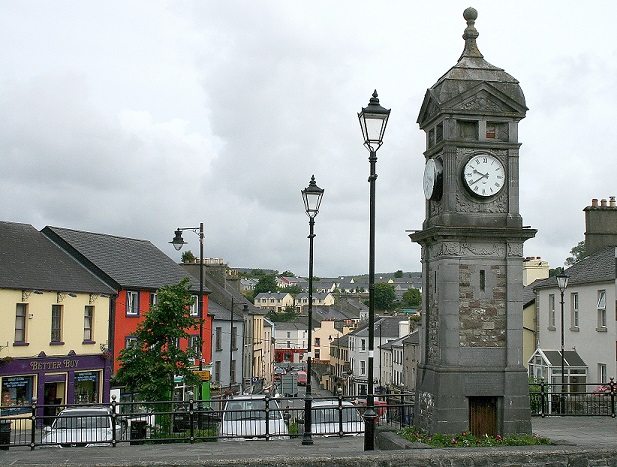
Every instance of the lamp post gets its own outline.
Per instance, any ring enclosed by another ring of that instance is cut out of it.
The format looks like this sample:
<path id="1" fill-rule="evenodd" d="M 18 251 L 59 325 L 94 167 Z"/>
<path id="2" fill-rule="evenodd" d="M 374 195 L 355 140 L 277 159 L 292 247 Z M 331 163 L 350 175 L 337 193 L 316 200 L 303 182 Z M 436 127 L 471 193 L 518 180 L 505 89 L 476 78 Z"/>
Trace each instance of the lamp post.
<path id="1" fill-rule="evenodd" d="M 562 268 L 561 273 L 556 276 L 558 286 L 560 290 L 561 319 L 561 381 L 562 385 L 561 396 L 561 414 L 564 415 L 565 409 L 565 368 L 564 345 L 564 293 L 567 286 L 569 277 Z"/>
<path id="2" fill-rule="evenodd" d="M 369 150 L 370 174 L 368 179 L 370 186 L 369 269 L 369 324 L 368 371 L 367 408 L 364 413 L 365 427 L 364 450 L 374 450 L 375 426 L 376 413 L 374 407 L 374 391 L 373 387 L 374 379 L 374 341 L 375 297 L 375 195 L 376 167 L 377 157 L 376 152 L 382 144 L 383 135 L 389 118 L 390 110 L 382 107 L 379 103 L 377 91 L 375 89 L 367 107 L 362 108 L 358 116 L 364 139 L 364 146 Z"/>
<path id="3" fill-rule="evenodd" d="M 314 231 L 314 220 L 319 211 L 320 206 L 324 191 L 316 185 L 314 174 L 310 181 L 309 186 L 301 191 L 306 213 L 309 218 L 309 271 L 308 294 L 308 335 L 307 358 L 307 377 L 305 397 L 304 433 L 302 443 L 304 445 L 313 445 L 311 429 L 312 419 L 312 386 L 311 381 L 312 343 L 312 294 L 313 272 L 313 240 L 315 236 Z"/>
<path id="4" fill-rule="evenodd" d="M 198 301 L 198 315 L 200 319 L 199 326 L 200 345 L 199 358 L 199 363 L 200 379 L 203 369 L 203 269 L 204 265 L 203 252 L 204 234 L 203 223 L 198 227 L 179 228 L 175 231 L 175 235 L 171 243 L 178 252 L 186 243 L 182 237 L 182 231 L 187 230 L 193 231 L 195 233 L 199 236 L 200 244 L 200 254 L 199 258 L 200 264 L 199 294 Z M 203 382 L 200 381 L 199 392 L 199 400 L 202 401 L 202 386 Z"/>

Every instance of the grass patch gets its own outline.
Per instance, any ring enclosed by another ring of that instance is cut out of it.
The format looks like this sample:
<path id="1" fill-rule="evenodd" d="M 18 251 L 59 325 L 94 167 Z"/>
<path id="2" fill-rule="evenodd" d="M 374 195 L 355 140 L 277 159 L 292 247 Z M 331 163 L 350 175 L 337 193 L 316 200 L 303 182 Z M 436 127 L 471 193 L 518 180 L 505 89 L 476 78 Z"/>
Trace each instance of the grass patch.
<path id="1" fill-rule="evenodd" d="M 412 442 L 419 442 L 432 447 L 445 448 L 480 447 L 513 446 L 546 445 L 550 444 L 550 440 L 533 434 L 532 435 L 516 434 L 492 437 L 487 435 L 478 437 L 466 432 L 455 435 L 434 434 L 430 435 L 418 430 L 414 427 L 410 427 L 397 432 L 398 435 Z"/>

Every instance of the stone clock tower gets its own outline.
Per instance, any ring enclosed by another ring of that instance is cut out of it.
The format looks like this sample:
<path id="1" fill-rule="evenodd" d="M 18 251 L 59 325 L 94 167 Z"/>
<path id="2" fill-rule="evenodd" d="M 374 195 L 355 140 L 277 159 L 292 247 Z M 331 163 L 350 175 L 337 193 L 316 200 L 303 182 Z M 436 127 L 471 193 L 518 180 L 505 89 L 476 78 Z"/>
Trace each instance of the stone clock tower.
<path id="1" fill-rule="evenodd" d="M 460 60 L 427 91 L 418 118 L 419 127 L 426 132 L 425 167 L 423 185 L 426 201 L 426 216 L 422 229 L 409 236 L 422 247 L 423 289 L 423 312 L 421 332 L 421 356 L 418 372 L 414 424 L 432 433 L 457 433 L 470 430 L 475 434 L 530 433 L 531 429 L 527 376 L 522 359 L 523 337 L 522 310 L 523 242 L 534 236 L 537 231 L 523 226 L 519 208 L 519 158 L 518 123 L 525 115 L 527 109 L 524 96 L 518 81 L 501 69 L 485 61 L 476 44 L 478 33 L 474 26 L 477 15 L 476 9 L 468 8 L 463 15 L 468 24 L 464 33 L 465 47 Z"/>

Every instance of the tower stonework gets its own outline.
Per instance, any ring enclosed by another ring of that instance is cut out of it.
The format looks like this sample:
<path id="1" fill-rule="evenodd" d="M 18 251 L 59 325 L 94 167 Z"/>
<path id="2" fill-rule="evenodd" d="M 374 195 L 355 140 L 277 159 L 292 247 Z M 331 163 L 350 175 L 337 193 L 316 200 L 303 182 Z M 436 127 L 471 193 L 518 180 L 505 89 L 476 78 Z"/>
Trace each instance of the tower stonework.
<path id="1" fill-rule="evenodd" d="M 421 334 L 421 357 L 418 369 L 414 425 L 431 433 L 457 433 L 469 430 L 475 434 L 531 433 L 528 384 L 523 359 L 522 283 L 523 275 L 523 242 L 535 235 L 536 230 L 523 226 L 519 208 L 519 159 L 518 124 L 528 110 L 518 81 L 501 69 L 485 61 L 477 46 L 476 10 L 468 7 L 463 15 L 468 24 L 464 33 L 465 47 L 459 61 L 427 91 L 418 118 L 418 124 L 426 134 L 424 185 L 426 212 L 422 230 L 410 234 L 410 238 L 422 246 L 423 310 Z"/>

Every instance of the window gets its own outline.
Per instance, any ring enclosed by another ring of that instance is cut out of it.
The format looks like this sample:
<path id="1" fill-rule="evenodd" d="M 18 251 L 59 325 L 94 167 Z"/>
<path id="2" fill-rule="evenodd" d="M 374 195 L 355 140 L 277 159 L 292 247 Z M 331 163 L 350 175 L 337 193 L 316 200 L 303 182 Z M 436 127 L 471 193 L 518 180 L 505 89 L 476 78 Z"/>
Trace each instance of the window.
<path id="1" fill-rule="evenodd" d="M 286 337 L 289 339 L 291 336 L 291 332 L 288 331 L 286 334 L 288 335 Z"/>
<path id="2" fill-rule="evenodd" d="M 231 360 L 230 373 L 230 385 L 235 383 L 236 381 L 236 360 Z"/>
<path id="3" fill-rule="evenodd" d="M 158 302 L 158 298 L 157 294 L 153 292 L 154 293 L 150 293 L 150 306 L 153 306 L 157 304 Z"/>
<path id="4" fill-rule="evenodd" d="M 366 349 L 366 343 L 365 339 L 361 339 L 361 351 L 365 351 Z"/>
<path id="5" fill-rule="evenodd" d="M 466 140 L 478 140 L 478 121 L 464 121 L 460 120 L 457 121 L 458 127 L 458 134 L 461 139 Z"/>
<path id="6" fill-rule="evenodd" d="M 502 141 L 509 141 L 509 132 L 508 123 L 496 122 L 486 122 L 486 139 L 494 139 Z"/>
<path id="7" fill-rule="evenodd" d="M 600 363 L 599 365 L 598 363 L 598 382 L 603 384 L 607 382 L 607 368 L 606 364 L 604 364 Z"/>
<path id="8" fill-rule="evenodd" d="M 2 416 L 18 414 L 19 413 L 27 413 L 31 411 L 32 398 L 33 382 L 34 376 L 6 376 L 2 378 Z"/>
<path id="9" fill-rule="evenodd" d="M 99 371 L 86 371 L 84 372 L 75 372 L 74 377 L 74 403 L 78 404 L 83 403 L 100 403 L 98 394 L 99 386 Z"/>
<path id="10" fill-rule="evenodd" d="M 366 375 L 366 361 L 362 360 L 360 362 L 360 375 Z"/>
<path id="11" fill-rule="evenodd" d="M 197 335 L 190 335 L 188 338 L 188 347 L 198 354 L 199 354 L 200 349 L 199 348 L 199 336 Z"/>
<path id="12" fill-rule="evenodd" d="M 320 349 L 315 349 L 315 360 L 320 360 Z"/>
<path id="13" fill-rule="evenodd" d="M 571 293 L 571 329 L 578 330 L 579 326 L 579 298 L 578 293 Z"/>
<path id="14" fill-rule="evenodd" d="M 548 307 L 549 317 L 548 315 L 549 321 L 548 326 L 549 330 L 555 330 L 556 326 L 555 310 L 555 295 L 553 294 L 549 294 L 549 303 Z"/>
<path id="15" fill-rule="evenodd" d="M 192 296 L 193 302 L 190 307 L 189 311 L 189 315 L 195 317 L 199 316 L 199 301 L 198 296 L 194 295 Z"/>
<path id="16" fill-rule="evenodd" d="M 317 347 L 321 346 L 320 345 L 320 338 L 316 337 L 318 338 L 315 338 L 315 342 L 314 346 Z"/>
<path id="17" fill-rule="evenodd" d="M 215 365 L 214 378 L 215 382 L 216 382 L 220 383 L 221 379 L 221 361 L 215 361 Z"/>
<path id="18" fill-rule="evenodd" d="M 83 338 L 84 342 L 92 342 L 93 340 L 92 328 L 94 312 L 94 306 L 85 306 L 84 311 L 84 331 Z"/>
<path id="19" fill-rule="evenodd" d="M 125 338 L 125 348 L 127 348 L 127 349 L 131 347 L 137 343 L 137 337 L 133 336 L 128 336 L 126 337 Z"/>
<path id="20" fill-rule="evenodd" d="M 126 316 L 139 316 L 139 296 L 138 292 L 134 291 L 126 291 Z"/>
<path id="21" fill-rule="evenodd" d="M 286 342 L 287 348 L 291 348 L 291 342 L 289 341 Z"/>
<path id="22" fill-rule="evenodd" d="M 231 340 L 231 348 L 234 350 L 238 349 L 237 348 L 237 327 L 232 327 Z"/>
<path id="23" fill-rule="evenodd" d="M 14 343 L 26 343 L 26 328 L 27 304 L 23 303 L 17 303 L 16 307 L 15 330 Z"/>
<path id="24" fill-rule="evenodd" d="M 222 328 L 220 327 L 216 327 L 215 332 L 215 347 L 217 351 L 223 350 L 222 349 Z"/>
<path id="25" fill-rule="evenodd" d="M 598 329 L 596 330 L 606 331 L 606 292 L 607 291 L 603 290 L 598 291 L 597 311 L 598 323 L 597 322 Z"/>
<path id="26" fill-rule="evenodd" d="M 52 311 L 51 334 L 51 343 L 62 343 L 62 305 L 52 305 Z"/>

